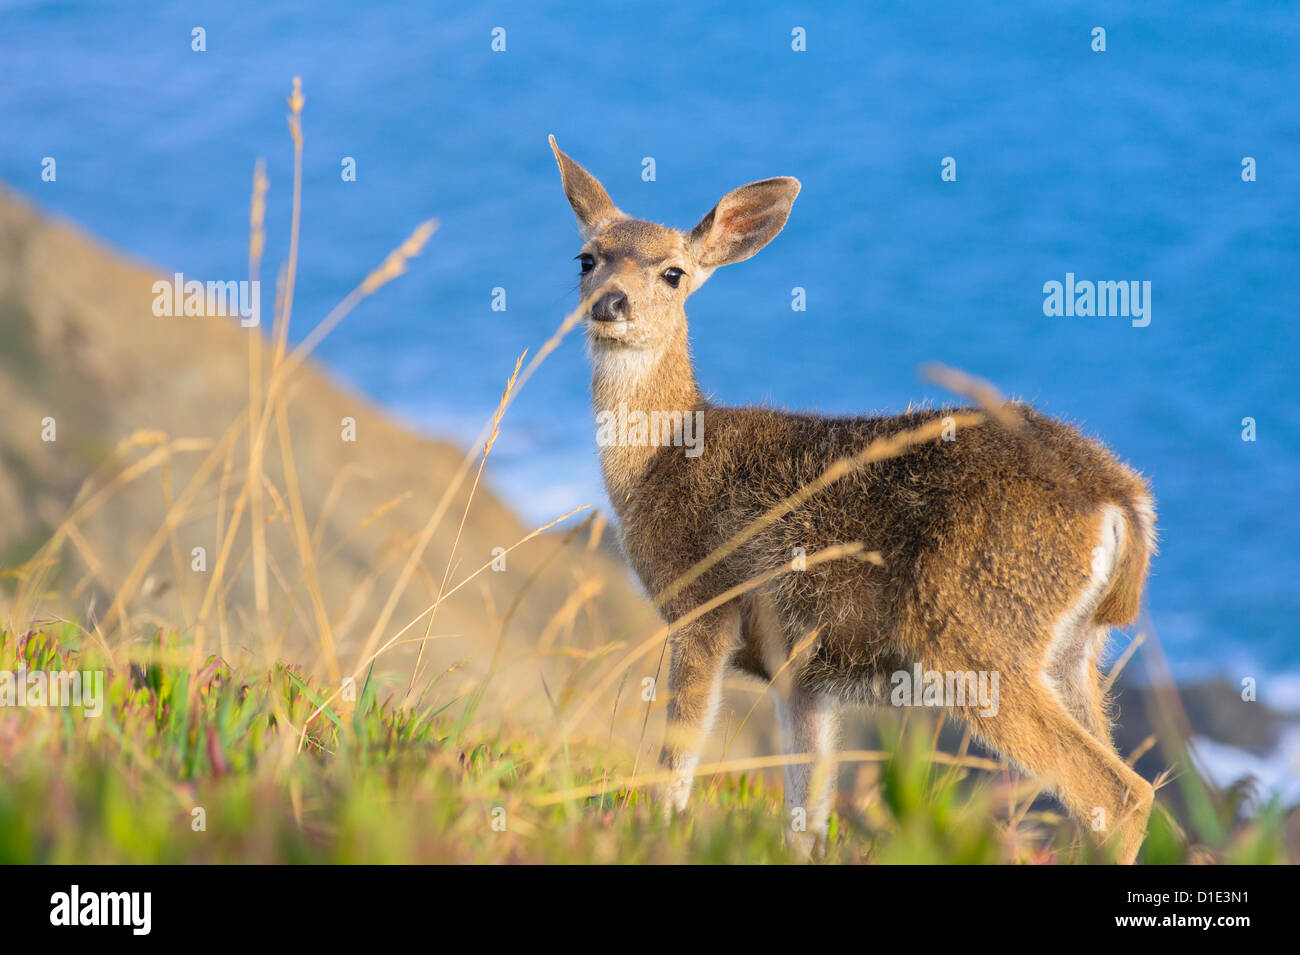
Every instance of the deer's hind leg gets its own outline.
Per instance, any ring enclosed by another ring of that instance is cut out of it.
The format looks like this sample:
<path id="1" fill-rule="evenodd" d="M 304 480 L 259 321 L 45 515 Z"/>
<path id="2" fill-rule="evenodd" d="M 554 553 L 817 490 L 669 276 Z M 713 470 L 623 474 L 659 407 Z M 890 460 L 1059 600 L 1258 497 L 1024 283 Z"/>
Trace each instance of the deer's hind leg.
<path id="1" fill-rule="evenodd" d="M 957 710 L 976 735 L 1053 790 L 1071 814 L 1102 843 L 1114 846 L 1117 862 L 1132 863 L 1143 840 L 1154 793 L 1152 786 L 1119 758 L 1114 749 L 1087 730 L 1044 683 L 1028 674 L 1003 674 L 1001 680 L 996 714 L 983 714 L 973 706 Z"/>
<path id="2" fill-rule="evenodd" d="M 1126 526 L 1122 512 L 1117 507 L 1108 506 L 1102 510 L 1100 531 L 1092 552 L 1091 573 L 1082 591 L 1056 621 L 1047 650 L 1042 676 L 1071 714 L 1095 737 L 1107 745 L 1111 745 L 1111 722 L 1107 713 L 1097 664 L 1110 631 L 1107 625 L 1097 622 L 1097 611 L 1119 565 L 1119 556 L 1125 544 Z"/>
<path id="3" fill-rule="evenodd" d="M 1092 550 L 1090 571 L 1080 589 L 1049 627 L 1033 628 L 1021 640 L 989 639 L 974 643 L 982 660 L 963 659 L 951 647 L 946 651 L 955 669 L 988 668 L 999 674 L 999 692 L 993 713 L 966 707 L 958 710 L 977 735 L 1054 790 L 1071 814 L 1100 841 L 1114 846 L 1118 861 L 1132 863 L 1141 845 L 1154 795 L 1153 787 L 1121 759 L 1112 745 L 1096 661 L 1107 629 L 1097 619 L 1097 610 L 1118 568 L 1125 528 L 1120 510 L 1107 506 L 1102 513 L 1097 546 Z M 1026 607 L 1024 617 L 1031 620 L 1034 614 Z"/>
<path id="4" fill-rule="evenodd" d="M 1102 686 L 1103 679 L 1098 667 L 1098 660 L 1109 632 L 1108 628 L 1090 624 L 1083 626 L 1071 642 L 1068 651 L 1052 659 L 1044 670 L 1044 674 L 1059 698 L 1073 717 L 1093 736 L 1107 746 L 1112 746 L 1112 723 Z"/>

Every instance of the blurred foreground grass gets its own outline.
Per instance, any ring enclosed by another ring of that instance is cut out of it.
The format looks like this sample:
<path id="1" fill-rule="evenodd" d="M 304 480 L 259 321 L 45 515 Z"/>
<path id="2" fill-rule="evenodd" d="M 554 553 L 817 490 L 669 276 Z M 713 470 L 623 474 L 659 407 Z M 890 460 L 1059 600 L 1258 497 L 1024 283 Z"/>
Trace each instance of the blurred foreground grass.
<path id="1" fill-rule="evenodd" d="M 549 766 L 538 761 L 551 740 L 502 721 L 493 733 L 466 719 L 472 700 L 424 698 L 403 709 L 390 704 L 389 689 L 367 679 L 353 701 L 331 706 L 308 722 L 324 695 L 293 667 L 242 671 L 212 657 L 196 672 L 177 640 L 160 635 L 107 670 L 103 715 L 87 717 L 80 708 L 33 706 L 0 710 L 0 863 L 780 863 L 800 861 L 783 838 L 787 824 L 778 777 L 745 771 L 701 777 L 688 815 L 666 824 L 646 787 L 554 801 L 556 791 L 620 778 L 630 757 L 626 748 L 571 747 Z M 973 772 L 934 761 L 933 726 L 915 719 L 910 726 L 886 728 L 881 762 L 860 767 L 833 815 L 826 862 L 960 863 L 1105 861 L 1073 824 L 1051 809 L 1007 814 L 1016 792 L 1006 773 Z M 1286 862 L 1280 809 L 1272 806 L 1245 820 L 1231 797 L 1214 797 L 1195 775 L 1182 774 L 1160 794 L 1142 862 Z M 92 644 L 79 651 L 79 628 L 63 623 L 21 636 L 0 631 L 0 672 L 94 670 L 104 666 Z M 1193 821 L 1173 819 L 1169 790 L 1180 789 Z"/>

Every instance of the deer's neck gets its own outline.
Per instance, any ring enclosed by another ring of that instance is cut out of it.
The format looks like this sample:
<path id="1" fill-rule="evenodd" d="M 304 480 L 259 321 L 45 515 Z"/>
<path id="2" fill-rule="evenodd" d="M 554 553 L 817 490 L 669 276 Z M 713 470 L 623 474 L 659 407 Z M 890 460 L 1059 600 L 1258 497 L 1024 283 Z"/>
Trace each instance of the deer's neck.
<path id="1" fill-rule="evenodd" d="M 669 435 L 683 446 L 673 449 L 685 459 L 698 454 L 702 439 L 702 413 L 705 402 L 696 384 L 685 336 L 657 355 L 631 349 L 607 350 L 596 357 L 592 383 L 593 409 L 596 419 L 596 433 L 605 485 L 616 512 L 621 517 L 652 459 L 660 453 Z"/>

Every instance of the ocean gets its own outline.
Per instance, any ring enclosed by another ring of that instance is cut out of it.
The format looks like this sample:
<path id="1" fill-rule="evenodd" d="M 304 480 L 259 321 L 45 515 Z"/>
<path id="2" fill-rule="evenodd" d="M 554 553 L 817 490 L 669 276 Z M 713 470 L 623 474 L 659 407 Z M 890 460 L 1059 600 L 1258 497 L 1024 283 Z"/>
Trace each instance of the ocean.
<path id="1" fill-rule="evenodd" d="M 468 5 L 319 2 L 307 4 L 0 3 L 0 180 L 170 277 L 245 278 L 250 177 L 258 156 L 269 164 L 268 277 L 286 254 L 293 162 L 284 116 L 292 76 L 301 74 L 306 98 L 302 244 L 293 338 L 300 338 L 423 218 L 436 215 L 442 227 L 408 274 L 365 302 L 324 342 L 318 356 L 349 385 L 430 434 L 470 441 L 490 415 L 519 352 L 538 347 L 576 303 L 578 235 L 545 137 L 589 168 L 628 213 L 687 229 L 735 185 L 774 175 L 796 175 L 804 185 L 786 230 L 755 259 L 721 271 L 689 303 L 698 379 L 717 400 L 843 413 L 888 411 L 951 398 L 917 374 L 928 360 L 962 368 L 1099 436 L 1153 481 L 1162 537 L 1149 588 L 1150 622 L 1179 676 L 1255 677 L 1262 702 L 1298 702 L 1300 400 L 1296 387 L 1300 262 L 1300 15 L 1291 3 L 1044 4 L 1012 12 L 975 5 L 675 3 Z M 603 504 L 580 333 L 549 358 L 507 414 L 489 480 L 524 514 L 540 523 L 582 503 Z M 1123 316 L 1046 315 L 1044 285 L 1129 280 L 1150 291 L 1143 323 Z M 57 161 L 55 181 L 41 179 L 46 156 Z"/>

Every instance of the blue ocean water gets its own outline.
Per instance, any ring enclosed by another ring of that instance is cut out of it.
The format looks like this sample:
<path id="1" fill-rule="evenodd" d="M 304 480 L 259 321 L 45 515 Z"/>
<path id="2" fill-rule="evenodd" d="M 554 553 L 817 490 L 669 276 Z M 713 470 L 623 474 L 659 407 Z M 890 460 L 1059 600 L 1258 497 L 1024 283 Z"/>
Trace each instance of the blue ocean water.
<path id="1" fill-rule="evenodd" d="M 698 378 L 719 399 L 841 412 L 893 410 L 946 396 L 915 371 L 930 359 L 968 370 L 1099 435 L 1153 480 L 1163 538 L 1149 592 L 1152 620 L 1177 672 L 1256 676 L 1266 700 L 1270 676 L 1300 671 L 1300 516 L 1294 499 L 1300 462 L 1296 383 L 1300 245 L 1300 16 L 1290 3 L 1054 3 L 1006 14 L 970 4 L 775 4 L 658 2 L 464 5 L 320 0 L 312 4 L 0 2 L 0 180 L 132 255 L 200 279 L 244 276 L 251 168 L 263 155 L 272 181 L 268 262 L 285 257 L 292 165 L 283 113 L 292 75 L 301 74 L 307 99 L 303 231 L 294 338 L 302 335 L 426 215 L 438 216 L 442 228 L 409 274 L 362 305 L 324 344 L 319 355 L 344 381 L 430 432 L 470 440 L 490 414 L 519 351 L 537 347 L 575 303 L 577 234 L 546 141 L 547 133 L 596 174 L 628 213 L 689 228 L 731 187 L 771 175 L 797 175 L 804 187 L 786 231 L 757 258 L 719 273 L 690 302 Z M 583 502 L 603 503 L 587 402 L 588 366 L 575 334 L 525 388 L 493 453 L 492 482 L 531 518 L 547 519 Z M 1151 325 L 1137 329 L 1125 318 L 1045 317 L 1043 283 L 1077 278 L 1152 282 Z M 942 157 L 956 159 L 957 182 L 940 181 Z M 57 158 L 57 181 L 39 178 L 45 156 Z M 806 289 L 807 312 L 791 311 L 793 287 Z M 342 157 L 356 159 L 357 181 L 342 181 Z M 1106 28 L 1106 52 L 1090 49 L 1095 26 Z M 1256 419 L 1257 441 L 1241 440 L 1244 417 Z M 1254 157 L 1258 181 L 1242 182 L 1245 156 Z M 493 28 L 505 28 L 505 52 L 491 50 Z M 506 289 L 506 312 L 490 309 L 496 287 Z M 206 51 L 190 49 L 194 27 L 205 30 Z M 642 181 L 644 158 L 655 159 L 656 180 Z M 805 30 L 806 51 L 792 50 L 794 28 Z"/>

